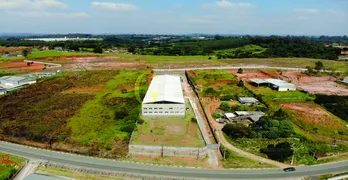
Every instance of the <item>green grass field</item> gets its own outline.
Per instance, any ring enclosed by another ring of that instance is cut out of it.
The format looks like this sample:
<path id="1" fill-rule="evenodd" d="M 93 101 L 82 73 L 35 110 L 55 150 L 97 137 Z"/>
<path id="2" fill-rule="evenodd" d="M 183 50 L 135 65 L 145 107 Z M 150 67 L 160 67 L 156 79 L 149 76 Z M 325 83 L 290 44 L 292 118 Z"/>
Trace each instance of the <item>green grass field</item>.
<path id="1" fill-rule="evenodd" d="M 259 162 L 253 160 L 239 155 L 233 152 L 229 151 L 225 153 L 227 154 L 227 155 L 226 159 L 224 159 L 222 160 L 222 164 L 224 168 L 276 168 L 276 166 L 270 164 L 264 163 L 260 164 Z"/>
<path id="2" fill-rule="evenodd" d="M 140 102 L 138 102 L 136 98 L 139 92 L 142 94 L 146 93 L 147 85 L 143 83 L 136 89 L 136 82 L 139 77 L 143 77 L 142 81 L 149 72 L 139 71 L 127 71 L 122 71 L 110 81 L 106 85 L 103 91 L 96 96 L 93 100 L 87 102 L 74 117 L 70 118 L 68 125 L 71 129 L 71 139 L 82 144 L 96 144 L 110 148 L 115 141 L 120 141 L 126 144 L 135 125 L 135 122 L 140 110 Z M 122 86 L 127 88 L 127 92 L 122 93 L 121 90 Z"/>
<path id="3" fill-rule="evenodd" d="M 267 50 L 267 48 L 264 48 L 260 46 L 256 45 L 248 45 L 238 48 L 236 48 L 224 50 L 220 50 L 213 52 L 216 54 L 230 54 L 235 55 L 237 53 L 252 53 L 253 55 L 260 54 L 261 54 Z"/>
<path id="4" fill-rule="evenodd" d="M 198 126 L 196 122 L 192 122 L 190 119 L 196 117 L 191 107 L 186 113 L 185 117 L 170 117 L 148 118 L 142 118 L 146 121 L 142 125 L 138 125 L 138 126 L 133 139 L 132 144 L 151 145 L 179 146 L 192 147 L 202 147 L 205 145 L 200 133 Z"/>
<path id="5" fill-rule="evenodd" d="M 39 166 L 37 169 L 37 173 L 41 174 L 45 174 L 51 176 L 67 177 L 75 179 L 92 180 L 126 180 L 121 178 L 120 178 L 97 175 L 88 174 L 79 172 L 67 171 L 69 170 L 54 168 L 50 168 Z"/>
<path id="6" fill-rule="evenodd" d="M 4 180 L 9 178 L 19 170 L 25 163 L 25 159 L 23 158 L 11 155 L 8 155 L 0 152 L 0 157 L 4 157 L 6 160 L 8 156 L 9 157 L 9 161 L 13 162 L 15 164 L 11 165 L 6 165 L 2 163 L 0 163 L 0 180 Z"/>

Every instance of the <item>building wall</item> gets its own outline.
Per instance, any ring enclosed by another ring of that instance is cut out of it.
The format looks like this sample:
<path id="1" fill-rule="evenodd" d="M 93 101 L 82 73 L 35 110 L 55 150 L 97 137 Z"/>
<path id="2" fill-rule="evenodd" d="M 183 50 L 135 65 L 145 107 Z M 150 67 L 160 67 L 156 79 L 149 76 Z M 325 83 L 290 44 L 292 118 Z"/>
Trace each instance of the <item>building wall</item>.
<path id="1" fill-rule="evenodd" d="M 278 91 L 296 91 L 296 88 L 294 87 L 278 87 Z"/>
<path id="2" fill-rule="evenodd" d="M 186 109 L 185 104 L 142 104 L 142 115 L 145 116 L 151 117 L 156 116 L 185 116 L 185 113 Z"/>
<path id="3" fill-rule="evenodd" d="M 167 156 L 186 157 L 199 158 L 201 159 L 206 157 L 207 155 L 207 147 L 181 147 L 161 146 L 157 146 L 137 145 L 129 145 L 129 155 L 139 155 L 160 156 Z"/>

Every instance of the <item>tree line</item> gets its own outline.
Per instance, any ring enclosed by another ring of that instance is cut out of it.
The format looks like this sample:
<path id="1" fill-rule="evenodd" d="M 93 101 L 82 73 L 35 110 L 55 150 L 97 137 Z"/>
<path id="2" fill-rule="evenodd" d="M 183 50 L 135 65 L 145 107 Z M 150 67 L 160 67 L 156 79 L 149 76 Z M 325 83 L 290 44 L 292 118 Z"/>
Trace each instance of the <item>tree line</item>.
<path id="1" fill-rule="evenodd" d="M 51 49 L 55 47 L 62 47 L 76 51 L 82 48 L 94 48 L 98 47 L 105 48 L 119 47 L 128 49 L 130 53 L 145 55 L 164 55 L 173 56 L 196 55 L 206 55 L 215 56 L 219 59 L 230 58 L 265 58 L 288 57 L 297 57 L 336 60 L 340 54 L 341 50 L 331 46 L 327 46 L 323 45 L 334 42 L 338 42 L 345 45 L 347 40 L 347 36 L 339 37 L 317 37 L 277 36 L 253 36 L 229 37 L 217 36 L 205 39 L 195 39 L 184 36 L 169 36 L 166 38 L 160 38 L 160 36 L 142 35 L 105 35 L 101 36 L 92 36 L 95 38 L 103 38 L 102 42 L 93 40 L 83 41 L 69 41 L 61 42 L 57 41 L 53 42 L 35 41 L 26 40 L 16 37 L 4 39 L 0 39 L 0 46 L 4 46 L 8 47 L 13 46 L 26 46 L 35 47 L 49 46 Z M 215 52 L 219 50 L 225 50 L 243 47 L 247 45 L 256 45 L 266 49 L 264 52 L 257 53 L 253 53 L 253 50 L 247 51 L 222 54 Z M 92 37 L 87 34 L 82 37 Z"/>

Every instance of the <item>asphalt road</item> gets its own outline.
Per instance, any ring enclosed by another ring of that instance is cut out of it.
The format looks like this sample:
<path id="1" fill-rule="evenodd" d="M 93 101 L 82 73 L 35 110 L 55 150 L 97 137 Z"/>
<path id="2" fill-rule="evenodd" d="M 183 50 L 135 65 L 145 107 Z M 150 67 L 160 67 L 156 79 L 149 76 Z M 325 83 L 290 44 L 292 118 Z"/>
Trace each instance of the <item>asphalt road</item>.
<path id="1" fill-rule="evenodd" d="M 155 176 L 157 175 L 171 177 L 182 177 L 202 179 L 277 179 L 299 177 L 340 172 L 348 171 L 348 161 L 330 164 L 307 167 L 296 167 L 297 171 L 284 173 L 282 169 L 261 169 L 239 170 L 225 170 L 190 168 L 180 168 L 164 166 L 159 166 L 131 163 L 121 162 L 110 160 L 98 159 L 82 156 L 50 151 L 2 142 L 0 142 L 0 151 L 3 152 L 31 159 L 39 159 L 61 164 L 69 165 L 86 168 L 90 168 L 94 169 L 139 174 Z"/>

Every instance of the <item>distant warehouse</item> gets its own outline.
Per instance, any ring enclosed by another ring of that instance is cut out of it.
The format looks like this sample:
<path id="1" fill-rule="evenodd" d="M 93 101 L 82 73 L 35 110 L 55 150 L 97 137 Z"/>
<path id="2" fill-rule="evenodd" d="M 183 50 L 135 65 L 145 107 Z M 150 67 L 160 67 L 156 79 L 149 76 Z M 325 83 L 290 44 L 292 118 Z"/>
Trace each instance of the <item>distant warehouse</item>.
<path id="1" fill-rule="evenodd" d="M 6 92 L 9 92 L 18 89 L 22 88 L 27 85 L 36 83 L 36 78 L 34 77 L 16 76 L 2 76 L 4 77 L 0 77 L 0 94 L 6 94 Z"/>
<path id="2" fill-rule="evenodd" d="M 259 86 L 266 85 L 272 88 L 273 89 L 280 91 L 296 91 L 296 87 L 295 85 L 279 79 L 250 79 L 250 83 Z"/>
<path id="3" fill-rule="evenodd" d="M 165 75 L 160 75 L 154 77 L 150 85 L 142 104 L 142 115 L 145 116 L 185 116 L 185 103 L 181 81 L 179 76 Z"/>

